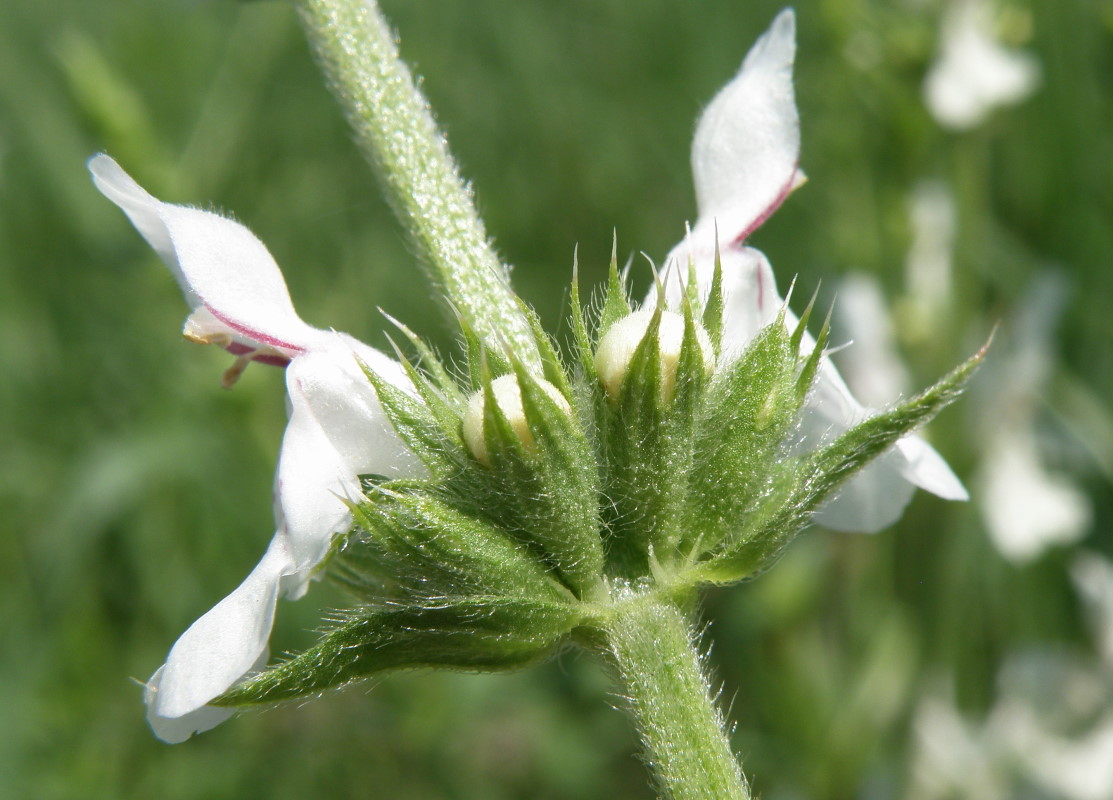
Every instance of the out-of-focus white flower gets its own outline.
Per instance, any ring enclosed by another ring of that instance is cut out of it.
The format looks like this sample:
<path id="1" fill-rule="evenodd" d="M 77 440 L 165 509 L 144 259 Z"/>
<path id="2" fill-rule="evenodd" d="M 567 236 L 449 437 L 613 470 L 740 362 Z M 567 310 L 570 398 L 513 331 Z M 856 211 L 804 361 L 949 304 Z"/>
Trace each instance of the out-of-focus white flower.
<path id="1" fill-rule="evenodd" d="M 1071 575 L 1076 588 L 1083 600 L 1090 620 L 1091 628 L 1101 656 L 1106 666 L 1113 670 L 1113 563 L 1094 553 L 1083 553 L 1076 557 L 1071 566 Z"/>
<path id="2" fill-rule="evenodd" d="M 990 800 L 1029 796 L 1023 790 L 1039 787 L 1039 796 L 1054 800 L 1109 800 L 1113 795 L 1113 713 L 1107 676 L 1059 653 L 1030 652 L 1013 655 L 998 675 L 997 698 L 987 715 L 978 721 L 962 716 L 949 692 L 934 691 L 922 700 L 914 716 L 914 752 L 911 762 L 909 800 Z"/>
<path id="3" fill-rule="evenodd" d="M 1053 474 L 1045 467 L 1036 430 L 1041 400 L 1053 363 L 1053 333 L 1066 291 L 1058 277 L 1047 273 L 1036 280 L 1020 310 L 1002 337 L 1001 353 L 988 370 L 979 395 L 978 428 L 983 437 L 984 456 L 977 481 L 982 488 L 980 506 L 991 539 L 1005 557 L 1019 564 L 1038 558 L 1048 547 L 1076 542 L 1086 534 L 1092 514 L 1086 496 L 1065 477 Z"/>
<path id="4" fill-rule="evenodd" d="M 976 127 L 997 107 L 1018 103 L 1032 93 L 1039 80 L 1039 64 L 1031 55 L 1021 51 L 1006 49 L 996 40 L 992 6 L 985 0 L 954 0 L 944 17 L 938 57 L 926 76 L 924 86 L 925 101 L 930 112 L 943 127 L 958 130 Z"/>
<path id="5" fill-rule="evenodd" d="M 872 275 L 858 273 L 847 276 L 839 284 L 834 312 L 833 327 L 837 338 L 848 340 L 849 345 L 840 351 L 837 361 L 850 389 L 868 406 L 881 407 L 893 402 L 908 389 L 909 379 L 908 374 L 897 352 L 894 332 L 890 316 L 880 285 Z"/>
<path id="6" fill-rule="evenodd" d="M 908 202 L 911 239 L 905 263 L 905 294 L 900 303 L 902 324 L 912 328 L 911 334 L 918 340 L 934 337 L 939 320 L 949 317 L 953 290 L 953 255 L 957 216 L 952 193 L 944 183 L 937 181 L 922 181 L 914 187 Z"/>
<path id="7" fill-rule="evenodd" d="M 421 474 L 421 464 L 399 439 L 382 410 L 362 367 L 369 368 L 400 388 L 410 384 L 398 363 L 346 334 L 314 328 L 303 322 L 294 311 L 281 272 L 264 245 L 242 225 L 213 213 L 161 202 L 145 191 L 107 155 L 97 155 L 88 162 L 96 187 L 119 207 L 172 271 L 192 309 L 183 329 L 187 339 L 222 346 L 238 357 L 224 381 L 229 386 L 250 360 L 286 366 L 289 420 L 282 444 L 275 484 L 276 532 L 264 556 L 240 586 L 199 619 L 176 641 L 165 663 L 147 683 L 148 720 L 158 737 L 177 743 L 224 720 L 233 712 L 205 704 L 266 663 L 276 597 L 300 598 L 335 536 L 350 529 L 351 517 L 346 500 L 361 497 L 359 474 L 397 476 Z"/>
<path id="8" fill-rule="evenodd" d="M 1066 736 L 1049 731 L 1042 720 L 1029 707 L 1016 703 L 998 711 L 995 719 L 997 731 L 1010 744 L 1014 759 L 1022 765 L 1022 771 L 1028 779 L 1056 798 L 1067 800 L 1109 800 L 1113 795 L 1113 708 L 1109 710 L 1081 736 Z"/>
<path id="9" fill-rule="evenodd" d="M 792 10 L 783 11 L 747 55 L 737 76 L 716 95 L 698 122 L 692 149 L 692 164 L 699 216 L 693 228 L 666 258 L 664 279 L 667 302 L 675 310 L 683 297 L 688 263 L 694 264 L 697 283 L 705 297 L 711 289 L 717 246 L 721 256 L 724 294 L 723 365 L 740 355 L 762 326 L 772 322 L 783 305 L 768 261 L 762 253 L 744 244 L 751 233 L 767 220 L 804 178 L 798 166 L 800 137 L 792 77 L 795 48 L 795 18 Z M 947 499 L 966 499 L 967 493 L 941 457 L 918 436 L 908 436 L 863 471 L 815 515 L 818 523 L 840 530 L 877 531 L 897 520 L 917 485 Z M 836 370 L 825 358 L 802 421 L 802 446 L 815 447 L 867 418 L 872 412 L 854 398 Z"/>
<path id="10" fill-rule="evenodd" d="M 1054 800 L 1110 800 L 1113 796 L 1113 660 L 1113 564 L 1097 554 L 1082 553 L 1070 567 L 1075 587 L 1090 612 L 1100 661 L 1087 654 L 1066 652 L 1062 648 L 1028 650 L 1012 654 L 998 672 L 995 701 L 982 720 L 966 719 L 955 706 L 951 691 L 933 689 L 922 701 L 914 717 L 915 745 L 909 795 L 910 800 L 1009 798 L 1030 795 L 1023 790 L 1038 787 L 1038 796 Z"/>
<path id="11" fill-rule="evenodd" d="M 1003 556 L 1016 563 L 1026 563 L 1038 557 L 1049 547 L 1073 543 L 1083 537 L 1090 518 L 1090 508 L 1084 494 L 1066 479 L 1049 473 L 1042 465 L 1035 437 L 1027 427 L 994 436 L 986 451 L 982 471 L 980 504 L 991 539 Z"/>
<path id="12" fill-rule="evenodd" d="M 911 762 L 911 783 L 907 796 L 908 800 L 951 800 L 955 798 L 977 798 L 981 800 L 1008 800 L 1008 778 L 1000 754 L 995 753 L 995 743 L 985 730 L 965 720 L 954 705 L 953 691 L 936 688 L 917 707 L 913 721 L 914 752 Z"/>

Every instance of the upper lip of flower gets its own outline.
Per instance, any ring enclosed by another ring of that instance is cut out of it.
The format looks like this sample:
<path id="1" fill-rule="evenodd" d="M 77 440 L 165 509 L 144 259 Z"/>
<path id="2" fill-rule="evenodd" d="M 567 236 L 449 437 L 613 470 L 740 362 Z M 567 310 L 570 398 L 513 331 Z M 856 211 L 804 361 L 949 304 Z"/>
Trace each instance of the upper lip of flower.
<path id="1" fill-rule="evenodd" d="M 193 311 L 185 330 L 196 338 L 229 336 L 226 348 L 233 342 L 253 350 L 264 348 L 290 358 L 320 345 L 328 332 L 312 327 L 301 320 L 294 309 L 282 274 L 267 248 L 247 228 L 232 220 L 207 211 L 162 202 L 150 195 L 108 156 L 101 153 L 91 158 L 88 165 L 97 188 L 125 212 L 138 230 L 169 267 Z"/>
<path id="2" fill-rule="evenodd" d="M 423 468 L 396 436 L 362 370 L 370 367 L 388 382 L 410 389 L 400 364 L 346 334 L 309 327 L 296 315 L 279 268 L 263 244 L 242 225 L 213 213 L 161 202 L 145 191 L 106 154 L 90 158 L 89 167 L 97 187 L 124 211 L 174 274 L 192 308 L 183 331 L 189 339 L 220 345 L 241 358 L 287 366 L 290 420 L 284 436 L 275 483 L 276 532 L 267 553 L 243 583 L 198 620 L 177 641 L 164 664 L 148 683 L 149 719 L 157 734 L 168 741 L 180 741 L 223 720 L 228 714 L 205 705 L 264 663 L 277 595 L 300 597 L 335 535 L 351 527 L 347 500 L 359 496 L 358 474 L 421 474 Z"/>

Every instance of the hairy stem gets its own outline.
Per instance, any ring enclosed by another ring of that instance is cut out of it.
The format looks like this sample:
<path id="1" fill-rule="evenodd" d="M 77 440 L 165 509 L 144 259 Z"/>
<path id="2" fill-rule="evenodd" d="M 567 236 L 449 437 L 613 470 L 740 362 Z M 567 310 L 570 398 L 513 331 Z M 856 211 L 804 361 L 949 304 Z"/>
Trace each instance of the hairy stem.
<path id="1" fill-rule="evenodd" d="M 508 284 L 508 272 L 495 253 L 476 210 L 470 190 L 462 180 L 424 97 L 400 56 L 388 24 L 374 0 L 295 0 L 306 34 L 331 87 L 356 134 L 357 143 L 378 172 L 392 207 L 412 236 L 433 277 L 453 307 L 489 346 L 509 350 L 528 363 L 540 363 L 532 332 Z"/>
<path id="2" fill-rule="evenodd" d="M 668 600 L 655 597 L 633 595 L 620 601 L 604 624 L 610 658 L 645 748 L 646 761 L 657 781 L 663 797 L 672 800 L 750 800 L 749 787 L 731 749 L 722 714 L 716 706 L 709 682 L 703 672 L 688 613 Z"/>

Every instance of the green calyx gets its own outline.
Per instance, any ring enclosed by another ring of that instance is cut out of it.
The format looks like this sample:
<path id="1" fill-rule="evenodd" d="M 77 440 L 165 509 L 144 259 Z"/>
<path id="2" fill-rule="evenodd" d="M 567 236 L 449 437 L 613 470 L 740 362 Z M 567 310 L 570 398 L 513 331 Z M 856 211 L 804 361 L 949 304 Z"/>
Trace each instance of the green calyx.
<path id="1" fill-rule="evenodd" d="M 416 365 L 399 354 L 413 387 L 402 389 L 367 371 L 384 411 L 403 441 L 428 467 L 425 479 L 383 480 L 367 475 L 364 499 L 353 507 L 354 530 L 335 545 L 326 573 L 351 591 L 360 603 L 311 649 L 237 686 L 215 703 L 235 707 L 305 696 L 391 670 L 422 667 L 480 670 L 510 670 L 548 657 L 570 642 L 605 651 L 610 633 L 631 598 L 688 607 L 701 585 L 737 583 L 767 569 L 808 522 L 812 512 L 876 456 L 955 399 L 984 355 L 984 349 L 927 391 L 858 425 L 817 450 L 806 452 L 793 444 L 802 410 L 820 371 L 829 328 L 825 322 L 814 344 L 805 332 L 812 306 L 792 325 L 785 309 L 743 349 L 725 340 L 723 282 L 718 262 L 709 292 L 702 299 L 693 281 L 671 307 L 659 285 L 656 303 L 639 311 L 632 306 L 612 255 L 610 282 L 591 313 L 582 307 L 577 285 L 572 288 L 573 365 L 567 367 L 529 309 L 521 308 L 537 342 L 541 366 L 489 348 L 464 324 L 465 368 L 458 382 L 416 335 L 399 326 L 418 358 Z"/>

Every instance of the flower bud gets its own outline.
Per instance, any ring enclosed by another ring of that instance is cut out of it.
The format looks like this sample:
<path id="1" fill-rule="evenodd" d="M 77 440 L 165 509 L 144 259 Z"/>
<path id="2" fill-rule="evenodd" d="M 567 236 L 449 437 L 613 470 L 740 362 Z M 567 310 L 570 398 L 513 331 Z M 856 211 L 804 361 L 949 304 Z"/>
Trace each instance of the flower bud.
<path id="1" fill-rule="evenodd" d="M 528 424 L 517 379 L 514 375 L 504 375 L 491 382 L 491 388 L 496 404 L 512 430 L 527 451 L 533 451 L 536 445 Z M 481 463 L 487 466 L 491 464 L 485 437 L 484 419 L 485 415 L 485 391 L 479 390 L 470 397 L 463 419 L 463 437 L 469 452 Z M 570 415 L 571 409 L 566 399 L 554 385 L 542 379 L 537 379 L 537 383 L 550 399 Z"/>
<path id="2" fill-rule="evenodd" d="M 644 339 L 655 312 L 649 308 L 634 313 L 615 323 L 601 339 L 594 358 L 596 370 L 608 396 L 613 399 L 617 397 L 626 376 L 632 358 Z M 660 378 L 660 396 L 663 403 L 671 401 L 675 388 L 677 370 L 685 332 L 684 316 L 674 312 L 662 311 L 658 331 L 658 342 Z M 704 371 L 708 374 L 714 369 L 714 355 L 711 341 L 704 327 L 696 321 L 695 326 L 697 342 L 703 358 Z"/>

